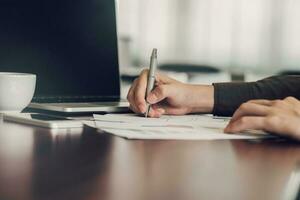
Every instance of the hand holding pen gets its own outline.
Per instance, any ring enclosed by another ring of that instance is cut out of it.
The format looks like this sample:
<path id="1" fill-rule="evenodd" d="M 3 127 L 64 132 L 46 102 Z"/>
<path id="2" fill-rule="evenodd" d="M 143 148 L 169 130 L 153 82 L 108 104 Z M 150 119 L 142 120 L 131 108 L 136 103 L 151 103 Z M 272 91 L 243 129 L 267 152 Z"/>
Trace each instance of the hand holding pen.
<path id="1" fill-rule="evenodd" d="M 200 112 L 205 113 L 211 113 L 213 106 L 213 86 L 203 85 L 193 85 L 180 82 L 160 73 L 155 73 L 157 66 L 157 50 L 153 50 L 150 63 L 150 69 L 144 69 L 141 73 L 139 77 L 135 80 L 130 89 L 127 96 L 128 102 L 129 100 L 131 110 L 138 114 L 142 114 L 148 117 L 159 117 L 164 114 L 177 115 L 181 115 Z"/>

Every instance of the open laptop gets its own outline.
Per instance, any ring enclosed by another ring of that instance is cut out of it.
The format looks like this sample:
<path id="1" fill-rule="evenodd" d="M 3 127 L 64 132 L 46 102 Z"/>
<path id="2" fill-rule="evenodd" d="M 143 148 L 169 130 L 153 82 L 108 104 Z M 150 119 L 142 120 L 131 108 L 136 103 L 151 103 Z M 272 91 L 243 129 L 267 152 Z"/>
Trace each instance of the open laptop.
<path id="1" fill-rule="evenodd" d="M 118 56 L 116 22 L 116 8 L 114 0 L 25 0 L 0 0 L 0 71 L 33 73 L 37 75 L 37 84 L 34 97 L 29 107 L 31 108 L 65 112 L 109 112 L 127 109 L 128 103 L 124 101 L 120 101 L 120 86 L 118 62 Z"/>

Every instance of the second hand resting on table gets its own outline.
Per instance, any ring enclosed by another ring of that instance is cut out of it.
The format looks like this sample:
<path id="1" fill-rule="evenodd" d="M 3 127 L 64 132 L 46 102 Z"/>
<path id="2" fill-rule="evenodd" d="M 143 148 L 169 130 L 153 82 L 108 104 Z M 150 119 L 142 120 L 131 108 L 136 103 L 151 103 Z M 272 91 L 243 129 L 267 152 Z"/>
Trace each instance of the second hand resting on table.
<path id="1" fill-rule="evenodd" d="M 156 85 L 153 91 L 145 98 L 147 84 L 148 70 L 143 70 L 138 78 L 133 83 L 128 93 L 127 98 L 130 104 L 130 108 L 136 113 L 143 114 L 146 112 L 146 101 L 151 104 L 151 109 L 148 117 L 159 117 L 164 114 L 177 115 L 182 115 L 192 113 L 212 113 L 214 105 L 214 87 L 210 85 L 193 85 L 180 82 L 162 74 L 156 74 Z M 276 100 L 272 101 L 264 100 L 252 100 L 243 104 L 237 109 L 228 125 L 224 131 L 228 133 L 235 133 L 250 129 L 262 130 L 280 135 L 287 136 L 300 140 L 300 101 L 292 97 L 289 97 L 283 100 Z"/>
<path id="2" fill-rule="evenodd" d="M 300 141 L 300 101 L 292 97 L 288 97 L 283 100 L 275 100 L 271 101 L 267 100 L 252 100 L 245 103 L 240 106 L 234 114 L 231 120 L 227 126 L 224 131 L 228 133 L 235 133 L 243 131 L 249 129 L 262 130 L 268 132 L 274 133 L 283 136 L 288 136 L 292 138 L 296 139 Z"/>

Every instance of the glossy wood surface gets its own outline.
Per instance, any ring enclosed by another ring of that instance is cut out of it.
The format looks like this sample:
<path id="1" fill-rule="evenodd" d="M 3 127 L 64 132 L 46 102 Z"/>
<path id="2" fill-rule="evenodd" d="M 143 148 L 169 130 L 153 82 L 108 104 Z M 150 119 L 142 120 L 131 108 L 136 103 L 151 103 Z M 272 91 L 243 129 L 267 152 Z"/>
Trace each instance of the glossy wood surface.
<path id="1" fill-rule="evenodd" d="M 12 123 L 2 122 L 0 126 L 0 199 L 9 200 L 45 199 L 96 200 L 145 200 L 160 199 L 165 200 L 212 199 L 265 199 L 281 199 L 283 193 L 291 175 L 295 170 L 300 159 L 300 144 L 291 142 L 267 141 L 262 142 L 250 141 L 156 141 L 128 140 L 109 135 L 88 127 L 81 129 L 53 131 L 46 129 Z"/>

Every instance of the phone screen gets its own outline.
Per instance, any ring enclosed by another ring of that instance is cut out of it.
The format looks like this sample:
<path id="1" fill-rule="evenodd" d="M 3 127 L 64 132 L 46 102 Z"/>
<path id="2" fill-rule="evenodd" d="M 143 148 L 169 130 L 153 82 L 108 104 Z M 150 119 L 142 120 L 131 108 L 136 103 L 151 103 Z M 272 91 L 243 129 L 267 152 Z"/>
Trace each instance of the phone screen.
<path id="1" fill-rule="evenodd" d="M 36 114 L 32 114 L 30 115 L 32 119 L 44 121 L 50 121 L 65 120 L 71 120 L 66 118 L 61 117 L 49 116 L 50 115 Z"/>

